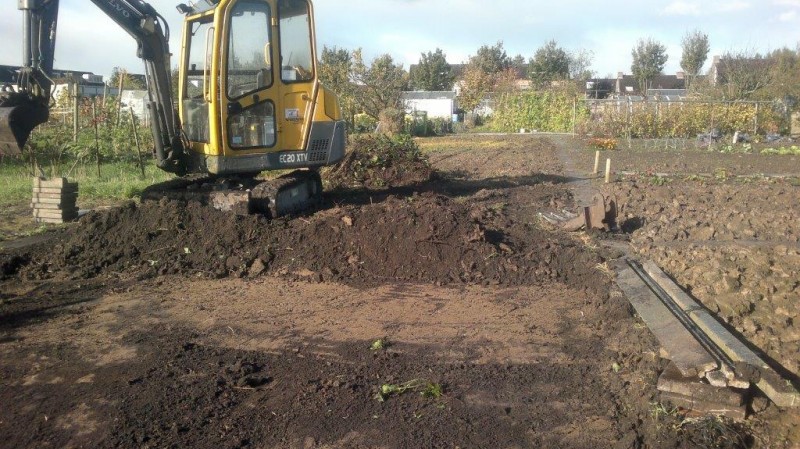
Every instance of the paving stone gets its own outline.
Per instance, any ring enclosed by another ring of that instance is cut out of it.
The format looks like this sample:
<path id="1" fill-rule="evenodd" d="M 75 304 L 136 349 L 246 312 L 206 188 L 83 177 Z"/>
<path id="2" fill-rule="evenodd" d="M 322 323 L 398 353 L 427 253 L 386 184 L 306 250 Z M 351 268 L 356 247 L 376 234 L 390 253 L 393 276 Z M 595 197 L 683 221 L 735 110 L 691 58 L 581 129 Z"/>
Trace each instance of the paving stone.
<path id="1" fill-rule="evenodd" d="M 676 393 L 702 401 L 707 401 L 714 402 L 731 406 L 739 406 L 744 405 L 743 393 L 727 388 L 719 388 L 703 382 L 695 377 L 684 377 L 672 362 L 671 362 L 659 377 L 657 385 L 658 390 L 664 392 Z"/>
<path id="2" fill-rule="evenodd" d="M 638 276 L 630 267 L 625 266 L 619 270 L 617 278 L 618 284 L 645 323 L 671 357 L 672 361 L 684 377 L 699 377 L 717 367 L 717 362 L 712 357 Z"/>
<path id="3" fill-rule="evenodd" d="M 684 409 L 693 411 L 698 413 L 722 416 L 737 420 L 744 420 L 746 417 L 746 406 L 732 406 L 720 403 L 698 400 L 698 399 L 676 393 L 666 392 L 661 392 L 660 397 L 662 402 L 669 402 L 676 406 Z"/>

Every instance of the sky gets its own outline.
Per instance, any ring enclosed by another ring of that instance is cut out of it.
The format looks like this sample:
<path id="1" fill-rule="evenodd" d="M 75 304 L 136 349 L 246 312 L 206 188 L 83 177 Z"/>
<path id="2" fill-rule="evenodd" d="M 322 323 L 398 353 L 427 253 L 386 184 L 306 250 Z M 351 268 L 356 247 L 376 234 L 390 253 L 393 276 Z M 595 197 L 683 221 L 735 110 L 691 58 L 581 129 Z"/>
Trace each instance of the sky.
<path id="1" fill-rule="evenodd" d="M 509 56 L 522 55 L 527 59 L 546 41 L 554 39 L 567 50 L 591 50 L 594 55 L 592 69 L 599 78 L 620 72 L 630 73 L 631 51 L 639 38 L 652 38 L 666 45 L 669 58 L 664 73 L 680 71 L 681 39 L 689 31 L 698 29 L 710 36 L 711 56 L 732 52 L 763 52 L 787 46 L 795 49 L 800 41 L 800 0 L 723 0 L 605 1 L 553 0 L 315 0 L 318 44 L 350 49 L 361 47 L 367 60 L 387 52 L 407 68 L 418 61 L 421 53 L 441 48 L 451 64 L 465 62 L 482 45 L 502 41 Z M 93 72 L 108 76 L 116 65 L 134 73 L 143 73 L 143 64 L 136 57 L 136 46 L 133 40 L 87 0 L 61 0 L 55 68 Z M 0 64 L 17 65 L 21 63 L 21 13 L 16 10 L 16 1 L 5 0 L 0 8 L 0 43 Z M 179 53 L 182 17 L 175 9 L 178 0 L 150 0 L 151 4 L 166 18 L 172 30 L 171 47 L 174 54 Z"/>

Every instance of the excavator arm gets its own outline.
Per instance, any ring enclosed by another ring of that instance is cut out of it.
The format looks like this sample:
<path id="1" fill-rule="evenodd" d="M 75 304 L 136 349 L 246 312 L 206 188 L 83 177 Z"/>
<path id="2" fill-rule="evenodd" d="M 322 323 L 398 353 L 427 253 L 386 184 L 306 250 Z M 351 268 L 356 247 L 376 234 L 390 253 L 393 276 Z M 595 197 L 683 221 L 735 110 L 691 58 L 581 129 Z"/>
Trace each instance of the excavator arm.
<path id="1" fill-rule="evenodd" d="M 16 86 L 4 86 L 0 92 L 0 154 L 19 154 L 33 129 L 48 119 L 53 83 L 52 78 L 59 0 L 18 0 L 18 7 L 23 13 L 23 63 Z M 169 41 L 169 29 L 166 21 L 152 6 L 141 0 L 90 0 L 136 40 L 138 45 L 138 56 L 145 62 L 151 120 L 158 166 L 167 171 L 182 174 L 186 171 L 185 147 L 177 111 L 173 99 L 171 82 Z"/>

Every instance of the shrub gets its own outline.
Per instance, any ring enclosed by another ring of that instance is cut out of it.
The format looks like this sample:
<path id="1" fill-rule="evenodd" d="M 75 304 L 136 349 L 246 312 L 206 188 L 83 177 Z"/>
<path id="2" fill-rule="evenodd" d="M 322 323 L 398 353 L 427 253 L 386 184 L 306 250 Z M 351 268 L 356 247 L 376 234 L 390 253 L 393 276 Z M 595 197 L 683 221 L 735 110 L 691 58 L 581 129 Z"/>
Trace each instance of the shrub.
<path id="1" fill-rule="evenodd" d="M 613 150 L 617 149 L 618 143 L 616 139 L 610 138 L 592 138 L 587 141 L 587 144 L 590 148 L 600 150 Z"/>
<path id="2" fill-rule="evenodd" d="M 409 135 L 403 134 L 392 136 L 381 134 L 365 134 L 351 137 L 348 147 L 348 153 L 340 164 L 324 172 L 324 179 L 330 187 L 356 187 L 379 188 L 406 185 L 429 180 L 432 174 L 432 170 L 427 160 L 416 143 Z"/>

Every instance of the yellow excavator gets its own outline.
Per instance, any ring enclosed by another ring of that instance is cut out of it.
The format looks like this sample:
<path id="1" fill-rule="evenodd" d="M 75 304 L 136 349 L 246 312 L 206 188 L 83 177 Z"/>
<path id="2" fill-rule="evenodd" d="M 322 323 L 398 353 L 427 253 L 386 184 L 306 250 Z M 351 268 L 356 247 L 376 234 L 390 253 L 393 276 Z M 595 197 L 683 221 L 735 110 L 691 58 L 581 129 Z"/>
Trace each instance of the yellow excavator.
<path id="1" fill-rule="evenodd" d="M 277 216 L 303 209 L 321 198 L 322 187 L 318 169 L 338 162 L 345 156 L 346 128 L 336 96 L 318 82 L 313 6 L 309 0 L 200 0 L 176 6 L 184 17 L 177 106 L 173 97 L 169 43 L 169 25 L 150 4 L 140 0 L 89 0 L 138 41 L 138 55 L 145 63 L 155 158 L 159 168 L 184 177 L 144 194 L 202 198 L 220 209 Z M 16 85 L 0 86 L 0 154 L 20 154 L 34 127 L 48 120 L 53 84 L 52 78 L 59 0 L 17 0 L 23 15 L 23 62 Z M 262 171 L 288 169 L 295 171 L 270 182 L 254 179 Z"/>

